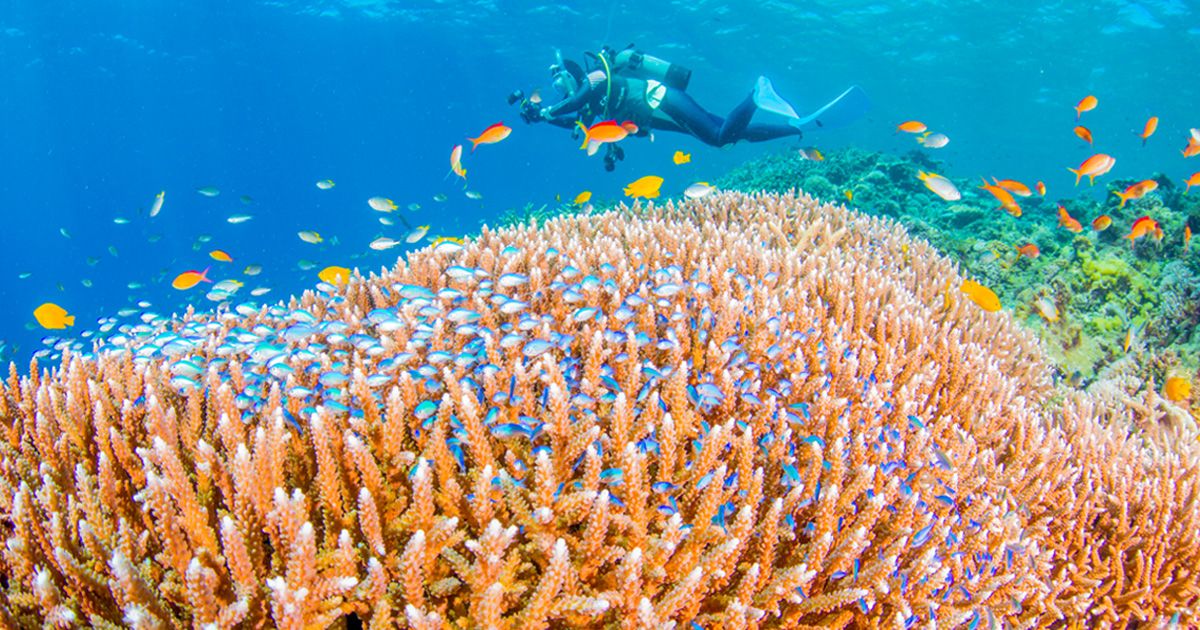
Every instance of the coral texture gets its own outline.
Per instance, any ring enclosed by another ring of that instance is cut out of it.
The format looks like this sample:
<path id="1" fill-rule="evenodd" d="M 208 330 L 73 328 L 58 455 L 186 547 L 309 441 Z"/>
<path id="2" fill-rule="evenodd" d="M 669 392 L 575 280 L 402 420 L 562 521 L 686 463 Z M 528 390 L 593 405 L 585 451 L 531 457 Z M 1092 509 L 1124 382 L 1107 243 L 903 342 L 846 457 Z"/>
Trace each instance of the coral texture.
<path id="1" fill-rule="evenodd" d="M 10 376 L 0 400 L 0 515 L 6 543 L 0 564 L 5 622 L 10 625 L 323 627 L 352 612 L 372 626 L 538 628 L 564 624 L 635 628 L 694 622 L 702 627 L 1047 624 L 1062 620 L 1093 624 L 1189 617 L 1200 593 L 1195 428 L 1164 417 L 1159 401 L 1056 391 L 1038 343 L 1002 313 L 986 313 L 956 292 L 961 279 L 952 264 L 888 219 L 871 218 L 802 196 L 721 194 L 696 202 L 547 220 L 544 225 L 485 232 L 473 242 L 426 248 L 388 272 L 278 306 L 188 317 L 124 350 L 69 357 L 54 371 Z"/>

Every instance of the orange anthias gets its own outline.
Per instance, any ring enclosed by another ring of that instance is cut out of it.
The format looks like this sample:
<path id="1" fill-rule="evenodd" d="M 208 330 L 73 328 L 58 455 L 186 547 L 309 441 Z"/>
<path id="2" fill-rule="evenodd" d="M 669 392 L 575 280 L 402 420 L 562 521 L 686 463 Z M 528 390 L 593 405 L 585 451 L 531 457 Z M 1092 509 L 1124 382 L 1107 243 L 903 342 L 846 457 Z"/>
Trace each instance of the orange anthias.
<path id="1" fill-rule="evenodd" d="M 1141 137 L 1143 146 L 1145 146 L 1146 141 L 1150 136 L 1154 134 L 1157 128 L 1159 120 L 1158 117 L 1151 116 L 1146 122 Z"/>
<path id="2" fill-rule="evenodd" d="M 1090 157 L 1081 164 L 1078 169 L 1074 169 L 1068 168 L 1068 170 L 1076 175 L 1076 180 L 1075 184 L 1077 185 L 1083 176 L 1088 176 L 1091 184 L 1094 184 L 1095 177 L 1105 174 L 1110 171 L 1115 164 L 1115 159 L 1108 155 L 1100 153 Z"/>
<path id="3" fill-rule="evenodd" d="M 1112 221 L 1111 217 L 1108 215 L 1100 215 L 1094 219 L 1091 225 L 1094 230 L 1098 232 L 1103 231 L 1111 225 Z"/>
<path id="4" fill-rule="evenodd" d="M 1183 236 L 1184 249 L 1185 254 L 1189 250 L 1190 241 L 1192 237 L 1192 232 L 1189 225 L 1185 225 L 1183 231 L 1184 237 Z"/>
<path id="5" fill-rule="evenodd" d="M 1036 184 L 1036 190 L 1040 196 L 1045 196 L 1046 192 L 1046 187 L 1043 181 L 1038 181 Z"/>
<path id="6" fill-rule="evenodd" d="M 1077 113 L 1077 120 L 1079 119 L 1082 113 L 1093 110 L 1098 104 L 1098 100 L 1094 95 L 1089 95 L 1081 99 L 1074 109 Z"/>
<path id="7" fill-rule="evenodd" d="M 1030 243 L 1025 244 L 1016 248 L 1019 254 L 1019 255 L 1031 258 L 1035 258 L 1040 255 L 1040 251 L 1036 244 Z"/>
<path id="8" fill-rule="evenodd" d="M 588 156 L 595 154 L 600 144 L 616 142 L 622 140 L 632 133 L 637 133 L 638 127 L 633 122 L 628 121 L 618 124 L 616 120 L 610 120 L 597 123 L 585 128 L 578 120 L 575 124 L 584 131 L 584 139 L 580 149 L 587 149 Z"/>
<path id="9" fill-rule="evenodd" d="M 1064 227 L 1070 231 L 1076 233 L 1081 232 L 1083 228 L 1079 221 L 1070 216 L 1068 212 L 1064 206 L 1058 205 L 1059 225 Z"/>
<path id="10" fill-rule="evenodd" d="M 1192 157 L 1200 153 L 1200 141 L 1196 140 L 1194 136 L 1189 138 L 1187 147 L 1182 152 L 1183 156 L 1186 158 Z"/>
<path id="11" fill-rule="evenodd" d="M 450 163 L 452 171 L 458 176 L 464 179 L 466 178 L 466 172 L 461 163 L 462 145 L 454 145 L 450 158 Z"/>
<path id="12" fill-rule="evenodd" d="M 981 188 L 988 191 L 1000 202 L 1002 207 L 1014 217 L 1020 217 L 1022 213 L 1021 209 L 1011 194 L 1003 188 L 990 184 L 984 179 Z"/>
<path id="13" fill-rule="evenodd" d="M 1119 208 L 1123 207 L 1127 201 L 1139 199 L 1148 193 L 1158 188 L 1158 184 L 1155 180 L 1150 179 L 1141 181 L 1129 186 L 1122 192 L 1113 191 L 1121 200 Z"/>
<path id="14" fill-rule="evenodd" d="M 206 268 L 203 272 L 199 271 L 191 270 L 180 273 L 172 282 L 172 287 L 178 290 L 186 290 L 191 288 L 202 282 L 213 282 L 206 276 L 210 268 Z"/>
<path id="15" fill-rule="evenodd" d="M 1093 138 L 1091 133 L 1089 129 L 1083 126 L 1076 126 L 1074 129 L 1074 133 L 1080 138 L 1084 140 L 1089 143 L 1089 145 L 1093 144 Z"/>
<path id="16" fill-rule="evenodd" d="M 909 133 L 922 133 L 927 130 L 927 126 L 923 123 L 919 121 L 906 121 L 897 126 L 897 131 L 901 131 Z"/>
<path id="17" fill-rule="evenodd" d="M 1192 174 L 1189 178 L 1184 181 L 1186 185 L 1184 194 L 1186 195 L 1191 186 L 1200 186 L 1200 171 L 1199 171 Z"/>
<path id="18" fill-rule="evenodd" d="M 1006 179 L 1004 180 L 997 180 L 993 177 L 994 184 L 1016 195 L 1024 197 L 1028 197 L 1032 195 L 1032 191 L 1025 185 L 1019 181 Z"/>
<path id="19" fill-rule="evenodd" d="M 493 144 L 501 141 L 508 137 L 511 133 L 512 129 L 506 126 L 500 121 L 486 128 L 478 137 L 468 139 L 472 144 L 472 152 L 476 149 L 479 144 Z"/>
<path id="20" fill-rule="evenodd" d="M 1150 235 L 1157 239 L 1161 239 L 1163 235 L 1162 230 L 1157 221 L 1148 216 L 1144 216 L 1134 221 L 1130 233 L 1124 237 L 1129 239 L 1132 248 L 1138 238 L 1145 236 Z"/>

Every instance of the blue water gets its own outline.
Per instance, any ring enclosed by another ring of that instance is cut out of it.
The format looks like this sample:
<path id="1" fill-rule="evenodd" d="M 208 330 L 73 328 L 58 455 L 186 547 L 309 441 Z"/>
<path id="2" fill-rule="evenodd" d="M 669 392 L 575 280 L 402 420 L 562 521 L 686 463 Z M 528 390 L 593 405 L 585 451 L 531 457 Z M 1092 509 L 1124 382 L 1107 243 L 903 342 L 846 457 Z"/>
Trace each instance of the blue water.
<path id="1" fill-rule="evenodd" d="M 810 145 L 829 150 L 850 146 L 902 154 L 915 148 L 911 137 L 892 133 L 896 123 L 916 117 L 953 140 L 935 156 L 945 162 L 944 175 L 967 180 L 985 175 L 1047 182 L 1050 198 L 1104 194 L 1102 187 L 1074 189 L 1068 171 L 1098 149 L 1118 157 L 1111 177 L 1147 177 L 1159 171 L 1178 182 L 1200 166 L 1179 156 L 1190 127 L 1200 127 L 1196 62 L 1200 55 L 1200 8 L 1178 0 L 1037 3 L 861 1 L 610 3 L 327 1 L 57 2 L 17 0 L 0 13 L 0 54 L 5 82 L 0 94 L 0 202 L 5 221 L 0 250 L 0 353 L 25 361 L 50 333 L 36 326 L 31 312 L 42 302 L 56 302 L 78 317 L 69 337 L 142 300 L 157 314 L 214 306 L 200 289 L 179 293 L 168 286 L 178 272 L 212 265 L 212 279 L 242 279 L 241 300 L 255 286 L 273 289 L 263 300 L 283 299 L 315 284 L 317 269 L 334 264 L 374 271 L 393 265 L 403 249 L 375 252 L 366 245 L 378 235 L 402 239 L 405 229 L 380 225 L 365 200 L 377 195 L 393 198 L 411 225 L 430 224 L 432 236 L 469 234 L 510 208 L 545 205 L 590 189 L 596 201 L 619 199 L 623 185 L 648 173 L 666 177 L 663 193 L 676 196 L 693 181 L 716 179 L 730 168 L 763 153 Z M 875 103 L 870 115 L 850 128 L 786 140 L 716 149 L 667 132 L 624 143 L 627 159 L 609 174 L 562 129 L 524 125 L 504 98 L 512 89 L 544 86 L 556 48 L 572 59 L 603 44 L 629 44 L 694 69 L 689 93 L 720 116 L 742 100 L 762 73 L 801 111 L 813 109 L 852 84 L 862 85 Z M 465 156 L 469 187 L 484 197 L 472 201 L 448 170 L 449 149 L 498 120 L 513 126 L 511 138 Z M 1073 136 L 1074 104 L 1085 94 L 1098 95 L 1101 105 L 1084 120 L 1097 136 L 1095 150 Z M 1161 117 L 1160 128 L 1144 149 L 1137 134 L 1151 114 Z M 163 212 L 152 220 L 145 213 L 159 190 L 167 191 Z M 299 230 L 316 230 L 327 239 L 321 246 L 301 242 Z M 670 161 L 676 149 L 692 153 L 693 163 L 679 167 Z M 208 259 L 214 247 L 233 255 L 233 265 Z M 244 277 L 241 269 L 251 263 L 265 267 L 262 276 Z M 224 221 L 234 213 L 255 217 L 239 226 Z M 211 199 L 194 192 L 213 185 L 222 192 Z M 314 182 L 335 179 L 336 188 L 321 192 Z"/>

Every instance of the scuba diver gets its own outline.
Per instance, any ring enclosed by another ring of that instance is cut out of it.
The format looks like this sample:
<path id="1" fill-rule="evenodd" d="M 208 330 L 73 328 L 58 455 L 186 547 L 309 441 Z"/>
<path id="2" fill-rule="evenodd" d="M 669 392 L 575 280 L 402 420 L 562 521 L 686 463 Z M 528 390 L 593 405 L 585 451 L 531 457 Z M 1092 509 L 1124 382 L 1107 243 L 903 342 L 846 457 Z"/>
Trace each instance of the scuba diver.
<path id="1" fill-rule="evenodd" d="M 632 121 L 637 127 L 636 136 L 647 136 L 653 129 L 686 133 L 712 146 L 720 147 L 742 140 L 757 142 L 792 136 L 799 138 L 805 129 L 835 127 L 849 123 L 867 111 L 869 102 L 861 88 L 853 86 L 825 106 L 806 116 L 799 116 L 789 103 L 778 95 L 766 77 L 759 77 L 752 92 L 724 118 L 708 112 L 686 92 L 692 70 L 643 53 L 631 45 L 618 52 L 605 45 L 599 53 L 585 52 L 586 68 L 571 60 L 564 61 L 560 52 L 550 70 L 555 89 L 563 98 L 553 105 L 544 105 L 536 91 L 527 99 L 519 89 L 508 96 L 509 105 L 521 100 L 521 117 L 528 124 L 543 122 L 570 129 L 577 138 L 579 125 L 587 126 L 596 120 Z M 605 170 L 612 171 L 625 154 L 617 143 L 606 143 Z M 752 123 L 751 118 L 759 109 L 786 117 L 786 123 Z"/>

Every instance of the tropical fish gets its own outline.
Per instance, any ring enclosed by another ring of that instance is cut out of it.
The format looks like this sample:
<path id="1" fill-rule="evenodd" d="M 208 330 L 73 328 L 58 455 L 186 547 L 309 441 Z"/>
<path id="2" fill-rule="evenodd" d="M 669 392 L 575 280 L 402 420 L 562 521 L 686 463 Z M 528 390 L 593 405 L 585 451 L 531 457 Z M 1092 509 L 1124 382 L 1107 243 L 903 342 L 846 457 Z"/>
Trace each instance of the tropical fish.
<path id="1" fill-rule="evenodd" d="M 424 238 L 430 228 L 430 225 L 422 225 L 414 229 L 406 235 L 405 241 L 410 244 L 416 243 Z"/>
<path id="2" fill-rule="evenodd" d="M 715 187 L 706 182 L 697 182 L 685 188 L 684 193 L 685 197 L 692 199 L 699 199 L 715 191 Z"/>
<path id="3" fill-rule="evenodd" d="M 1185 225 L 1183 231 L 1183 249 L 1185 253 L 1188 251 L 1191 238 L 1192 238 L 1192 232 L 1189 225 Z"/>
<path id="4" fill-rule="evenodd" d="M 1036 184 L 1035 188 L 1040 196 L 1045 196 L 1046 192 L 1046 188 L 1045 183 L 1039 180 Z"/>
<path id="5" fill-rule="evenodd" d="M 1020 256 L 1025 256 L 1031 258 L 1036 258 L 1040 255 L 1040 251 L 1037 245 L 1033 243 L 1028 243 L 1021 246 L 1017 246 L 1016 248 Z"/>
<path id="6" fill-rule="evenodd" d="M 113 223 L 119 225 L 124 225 L 130 223 L 129 219 L 122 217 L 113 217 Z"/>
<path id="7" fill-rule="evenodd" d="M 306 243 L 315 244 L 321 243 L 324 239 L 316 231 L 300 231 L 298 234 L 299 238 Z"/>
<path id="8" fill-rule="evenodd" d="M 1076 126 L 1074 129 L 1074 133 L 1080 138 L 1086 141 L 1089 145 L 1093 144 L 1093 137 L 1091 131 L 1087 127 L 1081 126 Z"/>
<path id="9" fill-rule="evenodd" d="M 265 287 L 258 287 L 250 291 L 250 295 L 254 297 L 259 297 L 268 293 L 272 289 Z"/>
<path id="10" fill-rule="evenodd" d="M 483 195 L 478 192 L 469 190 L 464 193 L 467 198 L 474 200 L 483 200 Z"/>
<path id="11" fill-rule="evenodd" d="M 624 187 L 624 195 L 634 198 L 643 198 L 650 199 L 658 197 L 663 178 L 658 176 L 649 175 L 638 179 Z"/>
<path id="12" fill-rule="evenodd" d="M 1081 117 L 1082 113 L 1093 110 L 1098 104 L 1098 100 L 1094 95 L 1089 95 L 1081 99 L 1074 109 L 1077 113 L 1077 121 Z"/>
<path id="13" fill-rule="evenodd" d="M 462 167 L 461 158 L 463 147 L 461 144 L 453 146 L 450 158 L 450 163 L 452 172 L 461 178 L 466 179 L 466 170 Z"/>
<path id="14" fill-rule="evenodd" d="M 324 179 L 316 182 L 316 187 L 321 190 L 327 190 L 331 189 L 335 186 L 335 182 L 331 179 Z"/>
<path id="15" fill-rule="evenodd" d="M 180 273 L 172 282 L 172 287 L 178 290 L 186 290 L 191 288 L 202 282 L 213 282 L 206 276 L 210 268 L 206 268 L 203 272 L 199 271 L 191 270 Z"/>
<path id="16" fill-rule="evenodd" d="M 410 211 L 414 211 L 414 212 L 420 209 L 421 208 L 420 204 L 413 202 L 415 203 L 411 203 L 406 207 Z"/>
<path id="17" fill-rule="evenodd" d="M 912 121 L 907 121 L 900 124 L 896 127 L 897 132 L 904 132 L 918 134 L 925 132 L 927 130 L 927 126 L 923 123 L 919 121 L 911 120 Z"/>
<path id="18" fill-rule="evenodd" d="M 235 279 L 226 279 L 215 284 L 212 290 L 228 294 L 236 293 L 241 287 L 245 284 Z"/>
<path id="19" fill-rule="evenodd" d="M 434 201 L 439 202 L 445 202 L 448 200 L 448 196 L 443 193 L 438 193 L 433 196 Z"/>
<path id="20" fill-rule="evenodd" d="M 1191 383 L 1187 380 L 1178 376 L 1167 377 L 1163 387 L 1163 396 L 1173 402 L 1179 402 L 1187 400 L 1191 397 Z"/>
<path id="21" fill-rule="evenodd" d="M 1158 188 L 1158 183 L 1152 179 L 1147 179 L 1128 186 L 1123 192 L 1114 191 L 1113 194 L 1119 197 L 1121 201 L 1118 207 L 1122 209 L 1128 200 L 1136 200 L 1141 198 L 1146 194 Z"/>
<path id="22" fill-rule="evenodd" d="M 684 153 L 678 150 L 673 154 L 673 162 L 677 165 L 688 163 L 691 161 L 691 153 Z"/>
<path id="23" fill-rule="evenodd" d="M 996 185 L 1007 190 L 1016 195 L 1024 197 L 1028 197 L 1032 195 L 1032 191 L 1021 182 L 1014 180 L 996 180 L 993 176 L 993 180 Z"/>
<path id="24" fill-rule="evenodd" d="M 819 161 L 824 161 L 824 155 L 817 149 L 813 147 L 806 148 L 808 149 L 803 148 L 798 150 L 798 154 L 802 160 Z"/>
<path id="25" fill-rule="evenodd" d="M 308 271 L 316 268 L 316 263 L 312 261 L 306 259 L 302 259 L 297 262 L 297 266 L 300 270 L 304 271 Z"/>
<path id="26" fill-rule="evenodd" d="M 149 217 L 155 217 L 160 213 L 163 206 L 165 195 L 165 190 L 157 194 L 149 212 Z"/>
<path id="27" fill-rule="evenodd" d="M 246 266 L 243 271 L 243 274 L 249 276 L 254 276 L 259 275 L 262 271 L 261 265 L 253 264 Z"/>
<path id="28" fill-rule="evenodd" d="M 591 192 L 585 190 L 577 195 L 573 200 L 574 205 L 581 205 L 588 202 L 592 196 Z"/>
<path id="29" fill-rule="evenodd" d="M 1146 122 L 1143 130 L 1140 136 L 1142 139 L 1142 145 L 1145 146 L 1147 138 L 1154 134 L 1157 128 L 1159 120 L 1158 117 L 1152 116 Z"/>
<path id="30" fill-rule="evenodd" d="M 65 238 L 71 238 L 71 234 L 69 232 L 65 227 L 61 227 L 59 230 L 60 234 Z"/>
<path id="31" fill-rule="evenodd" d="M 1035 309 L 1049 322 L 1056 322 L 1059 318 L 1059 312 L 1053 301 L 1048 297 L 1044 296 L 1035 301 Z"/>
<path id="32" fill-rule="evenodd" d="M 397 210 L 398 206 L 390 199 L 378 196 L 368 199 L 368 205 L 374 210 L 381 212 L 391 212 Z"/>
<path id="33" fill-rule="evenodd" d="M 1080 165 L 1078 169 L 1072 169 L 1068 168 L 1068 170 L 1076 175 L 1076 180 L 1075 185 L 1077 186 L 1082 176 L 1089 176 L 1090 184 L 1094 184 L 1095 177 L 1106 174 L 1115 164 L 1115 159 L 1108 155 L 1100 153 L 1092 156 L 1087 159 Z"/>
<path id="34" fill-rule="evenodd" d="M 955 201 L 961 199 L 961 193 L 950 180 L 935 173 L 927 173 L 923 171 L 918 171 L 918 177 L 929 190 L 944 200 L 949 201 Z"/>
<path id="35" fill-rule="evenodd" d="M 1011 194 L 1003 188 L 998 186 L 989 184 L 986 179 L 983 179 L 983 184 L 980 188 L 984 189 L 991 194 L 1000 202 L 1001 206 L 1013 216 L 1018 217 L 1022 216 L 1022 211 Z"/>
<path id="36" fill-rule="evenodd" d="M 1186 158 L 1192 157 L 1200 153 L 1200 141 L 1195 141 L 1194 139 L 1190 140 L 1186 148 L 1182 151 L 1182 155 Z"/>
<path id="37" fill-rule="evenodd" d="M 636 133 L 638 128 L 632 121 L 626 121 L 618 124 L 616 120 L 607 120 L 593 124 L 591 127 L 586 127 L 580 122 L 576 120 L 576 126 L 584 132 L 584 139 L 579 149 L 586 149 L 589 156 L 595 154 L 601 144 L 617 142 L 624 139 L 631 133 Z"/>
<path id="38" fill-rule="evenodd" d="M 213 186 L 204 186 L 196 189 L 196 192 L 201 195 L 210 198 L 218 196 L 220 194 L 220 190 Z"/>
<path id="39" fill-rule="evenodd" d="M 67 311 L 57 304 L 47 302 L 42 304 L 32 312 L 38 324 L 47 329 L 63 329 L 74 324 L 75 317 L 67 313 Z"/>
<path id="40" fill-rule="evenodd" d="M 1134 245 L 1137 238 L 1150 235 L 1159 240 L 1164 236 L 1161 228 L 1157 221 L 1148 216 L 1144 216 L 1134 221 L 1130 233 L 1123 238 L 1129 238 L 1131 245 L 1131 249 Z"/>
<path id="41" fill-rule="evenodd" d="M 925 134 L 917 138 L 917 142 L 928 149 L 937 149 L 945 147 L 949 143 L 950 139 L 945 134 L 939 133 L 932 133 L 926 132 Z"/>
<path id="42" fill-rule="evenodd" d="M 212 259 L 222 262 L 232 262 L 233 260 L 231 256 L 222 250 L 216 249 L 218 250 L 212 250 L 209 254 Z"/>
<path id="43" fill-rule="evenodd" d="M 1093 229 L 1098 232 L 1104 231 L 1106 229 L 1111 225 L 1112 221 L 1111 217 L 1105 214 L 1097 217 L 1091 223 Z"/>
<path id="44" fill-rule="evenodd" d="M 233 224 L 238 224 L 243 223 L 252 219 L 252 215 L 239 214 L 241 215 L 232 215 L 226 219 L 228 223 Z"/>
<path id="45" fill-rule="evenodd" d="M 1081 232 L 1083 228 L 1079 221 L 1069 215 L 1069 214 L 1065 207 L 1061 205 L 1058 205 L 1059 225 L 1064 227 L 1070 231 L 1076 233 Z"/>
<path id="46" fill-rule="evenodd" d="M 392 248 L 400 244 L 400 242 L 388 237 L 378 237 L 369 244 L 369 247 L 374 250 L 381 251 Z"/>
<path id="47" fill-rule="evenodd" d="M 493 144 L 501 141 L 508 137 L 511 133 L 512 129 L 506 126 L 500 121 L 488 127 L 475 138 L 467 138 L 472 144 L 472 152 L 476 149 L 479 144 Z"/>
<path id="48" fill-rule="evenodd" d="M 324 282 L 335 285 L 345 284 L 349 282 L 351 270 L 347 268 L 338 266 L 329 266 L 318 272 L 318 278 Z"/>
<path id="49" fill-rule="evenodd" d="M 377 219 L 382 225 L 391 226 L 395 225 L 395 220 L 388 216 L 381 216 Z"/>
<path id="50" fill-rule="evenodd" d="M 1001 304 L 998 297 L 993 291 L 982 285 L 972 280 L 964 280 L 959 289 L 970 299 L 986 311 L 993 312 L 1001 309 Z"/>
<path id="51" fill-rule="evenodd" d="M 854 198 L 853 190 L 849 189 L 848 189 L 844 191 L 844 195 L 846 198 L 848 202 L 853 202 L 853 196 Z"/>
<path id="52" fill-rule="evenodd" d="M 241 195 L 238 200 L 244 205 L 250 205 L 254 202 L 253 198 L 248 195 Z"/>
<path id="53" fill-rule="evenodd" d="M 1200 171 L 1196 171 L 1198 172 L 1193 173 L 1189 178 L 1185 180 L 1186 187 L 1184 193 L 1186 195 L 1191 186 L 1200 186 Z"/>

